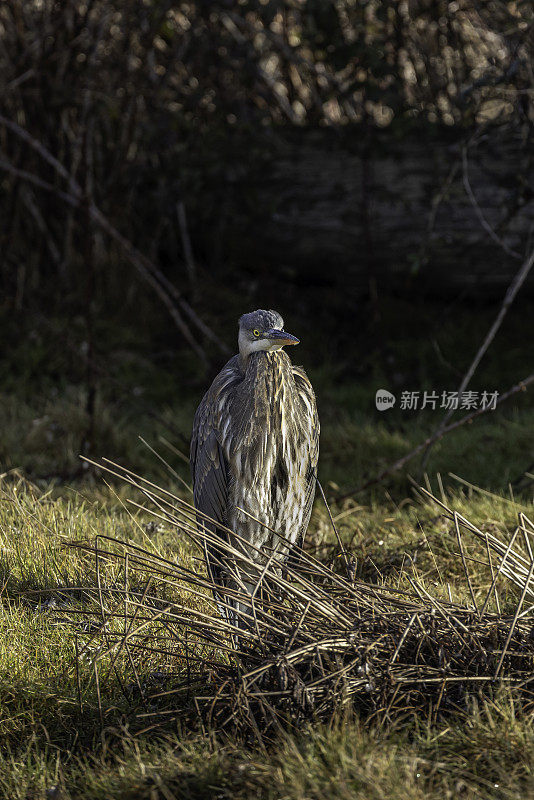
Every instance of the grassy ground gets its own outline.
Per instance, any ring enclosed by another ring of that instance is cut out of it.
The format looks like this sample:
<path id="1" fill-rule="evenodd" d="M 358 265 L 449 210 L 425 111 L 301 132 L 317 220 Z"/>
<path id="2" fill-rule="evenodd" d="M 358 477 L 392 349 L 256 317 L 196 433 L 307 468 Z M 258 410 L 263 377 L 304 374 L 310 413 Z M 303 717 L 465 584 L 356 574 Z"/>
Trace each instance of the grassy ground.
<path id="1" fill-rule="evenodd" d="M 161 735 L 136 736 L 128 721 L 128 708 L 114 683 L 103 687 L 104 721 L 100 719 L 90 659 L 79 661 L 83 706 L 79 708 L 74 633 L 60 618 L 64 587 L 95 585 L 82 554 L 65 544 L 94 537 L 95 532 L 128 538 L 193 567 L 191 550 L 167 528 L 147 533 L 144 514 L 129 515 L 113 492 L 98 492 L 98 499 L 85 499 L 78 493 L 53 499 L 19 480 L 3 481 L 0 517 L 2 591 L 0 651 L 0 796 L 8 798 L 171 798 L 204 797 L 327 798 L 524 797 L 534 790 L 534 729 L 531 717 L 523 717 L 509 694 L 498 690 L 490 700 L 474 699 L 468 716 L 431 723 L 414 718 L 386 731 L 348 714 L 329 727 L 319 726 L 290 733 L 267 753 L 201 735 L 197 725 L 183 722 Z M 359 556 L 363 574 L 376 581 L 376 566 L 387 581 L 396 581 L 403 553 L 411 555 L 418 578 L 435 592 L 449 582 L 455 600 L 468 599 L 449 526 L 436 516 L 436 508 L 413 500 L 399 508 L 387 500 L 370 506 L 348 502 L 337 510 L 342 536 Z M 503 531 L 513 525 L 519 509 L 534 517 L 533 502 L 512 503 L 509 499 L 474 493 L 455 493 L 453 506 L 487 529 Z M 332 541 L 323 509 L 315 508 L 310 541 L 327 555 Z M 489 584 L 487 572 L 474 564 L 472 576 L 477 599 L 484 596 Z M 146 664 L 147 681 L 161 665 L 157 660 Z M 501 604 L 511 606 L 514 594 L 502 591 Z M 133 681 L 126 668 L 123 679 Z"/>
<path id="2" fill-rule="evenodd" d="M 78 454 L 88 428 L 85 387 L 80 377 L 57 380 L 44 354 L 33 365 L 26 353 L 13 353 L 21 374 L 3 382 L 0 406 L 0 455 L 5 473 L 0 482 L 0 796 L 14 800 L 57 798 L 280 798 L 351 798 L 397 800 L 412 798 L 524 798 L 534 794 L 534 723 L 504 690 L 496 689 L 492 698 L 473 698 L 469 714 L 431 722 L 415 717 L 386 730 L 348 713 L 327 727 L 319 725 L 286 733 L 268 753 L 204 734 L 188 716 L 162 733 L 137 736 L 128 716 L 128 707 L 116 684 L 103 685 L 104 720 L 100 716 L 90 658 L 77 660 L 74 630 L 61 620 L 64 587 L 93 586 L 95 579 L 82 553 L 67 543 L 92 539 L 96 533 L 128 538 L 195 567 L 194 552 L 168 527 L 151 530 L 147 515 L 126 509 L 129 490 L 116 485 L 107 488 L 99 471 L 79 469 Z M 408 472 L 440 493 L 440 480 L 453 507 L 487 530 L 504 532 L 514 526 L 519 510 L 534 518 L 532 483 L 527 474 L 534 459 L 534 407 L 528 393 L 509 406 L 444 439 L 434 450 L 425 479 L 414 462 Z M 404 473 L 386 484 L 332 506 L 343 539 L 358 558 L 359 575 L 365 579 L 396 582 L 401 563 L 409 558 L 420 580 L 437 593 L 449 585 L 455 600 L 468 599 L 452 533 L 434 506 L 420 501 Z M 182 479 L 189 480 L 185 456 L 192 413 L 202 391 L 199 386 L 180 387 L 179 378 L 135 354 L 124 355 L 116 358 L 115 384 L 100 383 L 90 454 L 116 457 L 158 481 L 175 482 L 136 437 L 140 432 L 169 459 Z M 439 420 L 438 413 L 375 412 L 372 405 L 375 389 L 391 387 L 390 378 L 378 368 L 361 378 L 340 379 L 334 370 L 311 369 L 318 395 L 322 422 L 320 475 L 329 495 L 359 484 L 418 443 Z M 444 379 L 441 366 L 432 367 L 432 348 L 417 352 L 422 375 L 407 367 L 406 388 L 455 388 L 457 377 Z M 325 509 L 316 501 L 307 544 L 326 560 L 335 552 L 334 539 Z M 504 390 L 522 375 L 520 358 L 513 350 L 502 369 L 495 366 L 480 377 L 481 388 Z M 473 561 L 472 576 L 476 597 L 483 598 L 490 582 L 487 572 Z M 444 328 L 440 350 L 458 346 L 451 328 Z M 512 607 L 516 592 L 502 587 L 501 604 Z M 408 346 L 392 355 L 395 363 L 412 361 Z M 145 680 L 150 680 L 160 664 L 147 662 Z M 125 665 L 122 680 L 133 680 Z M 80 711 L 78 679 L 84 704 Z"/>

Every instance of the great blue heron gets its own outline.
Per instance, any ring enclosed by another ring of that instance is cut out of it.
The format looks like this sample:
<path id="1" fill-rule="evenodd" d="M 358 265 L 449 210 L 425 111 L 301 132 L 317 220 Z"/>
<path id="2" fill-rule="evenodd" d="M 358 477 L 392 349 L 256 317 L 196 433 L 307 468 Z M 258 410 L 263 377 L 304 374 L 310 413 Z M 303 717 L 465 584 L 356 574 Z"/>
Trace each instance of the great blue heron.
<path id="1" fill-rule="evenodd" d="M 195 501 L 199 521 L 214 538 L 222 537 L 252 561 L 263 563 L 269 558 L 279 565 L 285 563 L 294 544 L 301 546 L 309 522 L 314 496 L 319 444 L 319 424 L 313 388 L 303 369 L 292 364 L 283 347 L 300 343 L 296 337 L 284 331 L 282 317 L 275 311 L 258 310 L 244 315 L 239 320 L 239 353 L 229 360 L 216 377 L 200 403 L 194 419 L 190 455 Z M 216 585 L 252 593 L 255 581 L 248 575 L 246 565 L 239 565 L 211 544 L 206 549 L 207 569 Z M 228 597 L 225 603 L 246 613 L 250 610 Z M 234 539 L 227 531 L 208 521 L 201 515 L 206 515 L 237 535 Z M 231 621 L 239 625 L 239 614 Z"/>

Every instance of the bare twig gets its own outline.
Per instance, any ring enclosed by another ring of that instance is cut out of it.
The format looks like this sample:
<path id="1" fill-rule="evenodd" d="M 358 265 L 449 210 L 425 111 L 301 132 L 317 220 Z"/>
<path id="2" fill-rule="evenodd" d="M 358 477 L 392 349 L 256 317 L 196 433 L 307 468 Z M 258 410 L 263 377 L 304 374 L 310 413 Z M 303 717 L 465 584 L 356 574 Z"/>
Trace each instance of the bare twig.
<path id="1" fill-rule="evenodd" d="M 474 610 L 478 612 L 475 596 L 470 577 L 464 552 L 463 544 L 462 541 L 458 516 L 455 512 L 453 517 L 459 549 L 466 578 L 472 601 Z"/>
<path id="2" fill-rule="evenodd" d="M 496 233 L 485 217 L 475 196 L 470 183 L 469 177 L 467 151 L 467 146 L 463 146 L 462 151 L 463 185 L 478 218 L 483 228 L 494 242 L 506 252 L 507 254 L 516 259 L 521 259 L 521 254 L 509 247 Z"/>
<path id="3" fill-rule="evenodd" d="M 225 354 L 229 350 L 198 316 L 177 290 L 159 269 L 110 223 L 107 218 L 94 202 L 90 201 L 87 205 L 87 211 L 91 219 L 117 244 L 140 275 L 154 290 L 166 307 L 171 317 L 194 352 L 206 363 L 207 359 L 204 351 L 186 323 L 178 306 L 189 318 L 203 334 L 208 336 Z M 0 167 L 15 177 L 27 180 L 37 186 L 53 193 L 74 208 L 80 208 L 84 202 L 84 194 L 79 184 L 54 155 L 27 131 L 16 123 L 0 114 L 0 122 L 39 154 L 69 186 L 69 191 L 65 192 L 26 171 L 17 169 L 5 159 L 0 159 Z"/>
<path id="4" fill-rule="evenodd" d="M 316 482 L 321 494 L 324 503 L 327 510 L 330 521 L 342 556 L 344 560 L 345 566 L 347 571 L 347 575 L 350 575 L 350 563 L 345 548 L 338 531 L 322 486 L 317 477 L 316 478 Z"/>
<path id="5" fill-rule="evenodd" d="M 196 268 L 187 221 L 185 205 L 181 199 L 176 205 L 176 210 L 184 254 L 185 262 L 188 273 L 191 286 L 194 292 L 196 289 Z"/>
<path id="6" fill-rule="evenodd" d="M 489 407 L 480 408 L 451 424 L 440 429 L 426 439 L 415 448 L 382 471 L 375 477 L 369 480 L 363 484 L 340 495 L 335 498 L 337 501 L 341 501 L 370 487 L 379 483 L 386 477 L 401 469 L 407 463 L 420 453 L 440 439 L 448 433 L 470 422 L 489 411 Z M 534 381 L 534 374 L 531 374 L 510 389 L 499 397 L 495 405 L 501 404 L 520 391 L 525 391 L 528 386 Z"/>
<path id="7" fill-rule="evenodd" d="M 523 263 L 508 288 L 499 311 L 462 380 L 458 390 L 458 398 L 466 388 L 474 374 L 480 362 L 490 346 L 519 290 L 523 284 L 531 269 L 534 263 L 534 248 L 529 256 Z M 454 412 L 454 408 L 450 408 L 447 412 L 436 432 L 436 438 L 429 444 L 423 461 L 422 468 L 424 469 L 428 460 L 429 455 L 432 444 L 444 433 L 448 421 Z"/>

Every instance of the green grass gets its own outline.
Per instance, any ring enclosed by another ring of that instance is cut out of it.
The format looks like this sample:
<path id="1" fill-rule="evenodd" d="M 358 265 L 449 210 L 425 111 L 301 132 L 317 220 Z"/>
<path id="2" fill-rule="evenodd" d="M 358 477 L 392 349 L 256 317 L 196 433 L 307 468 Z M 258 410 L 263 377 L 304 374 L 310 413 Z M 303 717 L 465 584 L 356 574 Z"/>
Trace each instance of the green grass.
<path id="1" fill-rule="evenodd" d="M 524 797 L 534 790 L 534 731 L 531 717 L 522 717 L 514 698 L 501 691 L 494 699 L 474 700 L 470 714 L 433 723 L 414 718 L 397 727 L 383 730 L 349 714 L 331 725 L 290 732 L 266 753 L 212 737 L 207 740 L 188 716 L 162 734 L 136 736 L 128 720 L 128 707 L 113 680 L 103 684 L 104 726 L 100 719 L 90 659 L 78 662 L 84 700 L 81 713 L 78 704 L 74 629 L 64 623 L 50 599 L 63 602 L 65 586 L 95 586 L 95 577 L 82 552 L 65 544 L 92 538 L 96 533 L 127 538 L 194 567 L 190 547 L 167 526 L 148 534 L 145 528 L 146 514 L 124 509 L 130 491 L 101 489 L 88 499 L 77 493 L 42 494 L 20 479 L 3 480 L 0 507 L 0 546 L 3 587 L 0 614 L 0 798 L 133 798 L 250 797 L 386 799 L 456 797 Z M 343 538 L 359 556 L 361 572 L 376 580 L 375 565 L 382 571 L 383 580 L 397 582 L 402 554 L 417 555 L 414 566 L 418 578 L 436 593 L 448 581 L 456 600 L 468 599 L 450 525 L 437 515 L 436 507 L 413 496 L 401 505 L 386 499 L 334 507 Z M 455 490 L 450 500 L 456 509 L 484 528 L 503 532 L 513 526 L 519 509 L 534 517 L 533 502 L 512 503 L 508 498 Z M 328 559 L 334 544 L 323 507 L 316 503 L 309 542 Z M 489 584 L 488 572 L 474 562 L 471 573 L 477 599 L 484 596 Z M 517 598 L 513 589 L 500 593 L 503 606 Z M 147 673 L 162 665 L 157 660 L 146 664 Z M 132 681 L 126 664 L 122 664 L 122 679 Z M 468 554 L 476 554 L 476 547 L 466 540 Z"/>
<path id="2" fill-rule="evenodd" d="M 69 368 L 41 337 L 33 350 L 13 340 L 14 378 L 5 362 L 0 400 L 0 460 L 4 474 L 0 481 L 0 797 L 12 800 L 148 798 L 250 798 L 398 800 L 425 798 L 526 798 L 534 793 L 534 732 L 532 718 L 522 714 L 512 695 L 498 690 L 493 698 L 474 698 L 469 714 L 433 722 L 414 717 L 384 729 L 348 713 L 330 726 L 319 725 L 287 733 L 266 752 L 202 733 L 184 704 L 184 718 L 161 733 L 135 734 L 127 704 L 115 679 L 102 683 L 102 726 L 90 658 L 77 661 L 75 631 L 60 615 L 67 588 L 95 586 L 94 568 L 81 551 L 67 545 L 101 534 L 129 539 L 195 568 L 194 552 L 169 526 L 147 530 L 148 515 L 127 507 L 132 491 L 116 483 L 108 487 L 98 469 L 81 469 L 78 454 L 88 427 L 83 372 L 72 355 Z M 524 474 L 534 463 L 534 406 L 529 391 L 498 411 L 446 437 L 435 446 L 424 476 L 417 460 L 384 484 L 332 505 L 341 537 L 357 557 L 361 578 L 397 583 L 402 565 L 409 560 L 420 582 L 436 595 L 449 590 L 457 601 L 469 600 L 452 527 L 433 504 L 421 501 L 406 474 L 440 494 L 440 479 L 452 507 L 486 530 L 504 533 L 515 525 L 519 510 L 534 518 L 532 482 Z M 111 347 L 107 366 L 115 381 L 99 380 L 91 455 L 112 457 L 153 479 L 187 493 L 138 439 L 139 433 L 168 458 L 181 479 L 188 483 L 187 444 L 192 416 L 204 386 L 189 384 L 162 359 L 157 367 L 140 350 L 135 335 L 122 350 Z M 392 385 L 377 366 L 358 376 L 349 355 L 343 367 L 323 366 L 310 369 L 317 392 L 322 425 L 320 477 L 329 496 L 357 487 L 420 442 L 439 422 L 439 413 L 404 414 L 397 409 L 381 414 L 374 410 L 374 391 Z M 393 369 L 402 364 L 409 388 L 454 388 L 459 380 L 437 361 L 430 340 L 417 341 L 418 331 L 392 344 Z M 479 387 L 505 389 L 522 375 L 516 321 L 511 319 L 500 350 L 481 371 Z M 439 333 L 440 350 L 450 362 L 466 340 L 478 341 L 487 323 L 466 319 L 460 326 L 445 322 Z M 325 509 L 316 501 L 307 542 L 327 562 L 337 547 Z M 469 561 L 476 599 L 483 599 L 490 583 L 486 568 Z M 504 608 L 513 608 L 518 590 L 501 584 L 500 598 Z M 117 663 L 122 681 L 132 682 L 127 662 Z M 146 663 L 147 679 L 162 664 L 155 657 Z M 476 558 L 481 546 L 466 539 L 467 554 Z M 78 678 L 82 686 L 83 706 L 78 705 Z"/>

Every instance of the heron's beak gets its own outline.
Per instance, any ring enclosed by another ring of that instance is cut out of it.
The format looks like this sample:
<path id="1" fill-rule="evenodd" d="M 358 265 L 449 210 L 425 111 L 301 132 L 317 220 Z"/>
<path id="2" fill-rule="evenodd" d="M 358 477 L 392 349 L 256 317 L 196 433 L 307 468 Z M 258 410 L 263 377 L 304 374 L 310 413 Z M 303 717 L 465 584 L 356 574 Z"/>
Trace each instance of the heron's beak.
<path id="1" fill-rule="evenodd" d="M 287 345 L 295 345 L 299 344 L 300 340 L 296 337 L 282 330 L 276 329 L 269 329 L 263 334 L 263 338 L 271 340 L 277 344 L 281 347 Z"/>

